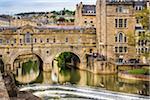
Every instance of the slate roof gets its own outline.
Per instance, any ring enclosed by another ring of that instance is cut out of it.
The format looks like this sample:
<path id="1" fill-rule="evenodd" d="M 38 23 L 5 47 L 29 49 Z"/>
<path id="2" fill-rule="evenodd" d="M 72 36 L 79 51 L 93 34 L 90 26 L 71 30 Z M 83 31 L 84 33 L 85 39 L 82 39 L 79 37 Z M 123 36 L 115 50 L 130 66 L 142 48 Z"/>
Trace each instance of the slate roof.
<path id="1" fill-rule="evenodd" d="M 38 29 L 47 29 L 58 30 L 62 30 L 60 29 L 65 30 L 78 30 L 83 29 L 81 27 L 73 26 L 43 26 L 39 27 L 35 27 Z"/>
<path id="2" fill-rule="evenodd" d="M 96 5 L 83 5 L 82 12 L 84 14 L 88 13 L 88 15 L 90 11 L 94 12 L 91 14 L 96 14 Z"/>
<path id="3" fill-rule="evenodd" d="M 79 30 L 84 29 L 84 28 L 76 26 L 42 26 L 38 27 L 33 27 L 36 29 L 43 30 L 47 29 L 52 30 Z M 7 27 L 0 27 L 1 30 L 6 30 L 4 29 L 8 30 L 6 29 L 13 30 L 20 29 L 21 27 L 5 26 Z"/>
<path id="4" fill-rule="evenodd" d="M 4 18 L 0 17 L 0 20 L 3 21 L 9 22 L 9 19 Z"/>

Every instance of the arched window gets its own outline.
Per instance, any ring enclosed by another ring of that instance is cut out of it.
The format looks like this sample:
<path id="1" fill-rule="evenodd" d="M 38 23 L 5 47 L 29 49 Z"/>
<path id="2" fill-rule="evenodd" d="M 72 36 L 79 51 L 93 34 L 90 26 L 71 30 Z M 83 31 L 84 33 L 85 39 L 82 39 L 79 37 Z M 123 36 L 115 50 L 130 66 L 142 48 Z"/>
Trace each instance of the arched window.
<path id="1" fill-rule="evenodd" d="M 25 36 L 25 39 L 26 43 L 30 43 L 31 41 L 31 35 L 28 31 Z"/>
<path id="2" fill-rule="evenodd" d="M 121 33 L 119 33 L 119 42 L 123 42 L 123 34 Z"/>
<path id="3" fill-rule="evenodd" d="M 115 38 L 115 42 L 124 43 L 128 42 L 127 41 L 127 39 L 125 35 L 121 32 L 120 33 L 119 32 Z"/>

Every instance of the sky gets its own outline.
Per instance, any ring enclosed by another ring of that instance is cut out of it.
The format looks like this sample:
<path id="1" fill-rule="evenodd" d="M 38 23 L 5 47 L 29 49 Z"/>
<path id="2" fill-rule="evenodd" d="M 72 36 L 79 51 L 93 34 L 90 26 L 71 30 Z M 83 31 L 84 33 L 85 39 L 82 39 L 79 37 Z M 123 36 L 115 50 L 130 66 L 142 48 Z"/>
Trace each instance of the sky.
<path id="1" fill-rule="evenodd" d="M 42 11 L 46 11 L 44 12 L 48 11 L 57 10 L 62 10 L 64 8 L 72 10 L 75 10 L 76 4 L 81 2 L 81 1 L 85 4 L 96 4 L 96 0 L 0 0 L 0 14 L 14 14 L 22 12 L 28 12 L 35 11 L 35 12 Z"/>

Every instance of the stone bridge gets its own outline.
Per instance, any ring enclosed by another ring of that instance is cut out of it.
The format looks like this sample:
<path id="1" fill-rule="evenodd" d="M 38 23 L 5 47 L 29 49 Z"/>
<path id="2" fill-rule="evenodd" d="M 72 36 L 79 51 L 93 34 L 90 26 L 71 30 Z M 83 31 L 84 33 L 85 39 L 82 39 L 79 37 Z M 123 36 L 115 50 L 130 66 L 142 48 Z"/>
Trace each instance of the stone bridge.
<path id="1" fill-rule="evenodd" d="M 34 54 L 38 56 L 43 62 L 43 70 L 46 71 L 50 71 L 52 67 L 52 62 L 56 56 L 63 52 L 71 52 L 78 56 L 80 59 L 80 64 L 79 68 L 82 69 L 86 69 L 86 57 L 85 55 L 91 52 L 92 50 L 92 52 L 96 51 L 96 33 L 95 29 L 86 29 L 75 27 L 35 27 L 28 25 L 21 27 L 1 27 L 0 30 L 0 57 L 1 61 L 4 63 L 4 70 L 12 70 L 16 69 L 13 64 L 16 58 L 21 55 L 28 54 Z"/>

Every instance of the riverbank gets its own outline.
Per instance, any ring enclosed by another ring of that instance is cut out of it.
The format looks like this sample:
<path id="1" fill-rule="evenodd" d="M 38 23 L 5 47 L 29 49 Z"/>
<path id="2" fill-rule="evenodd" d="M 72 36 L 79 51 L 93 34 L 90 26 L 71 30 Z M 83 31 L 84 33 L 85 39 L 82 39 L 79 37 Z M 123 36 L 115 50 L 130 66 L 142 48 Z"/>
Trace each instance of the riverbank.
<path id="1" fill-rule="evenodd" d="M 135 74 L 131 74 L 127 72 L 119 72 L 118 75 L 118 77 L 126 79 L 134 80 L 145 81 L 150 81 L 150 75 L 145 75 Z"/>
<path id="2" fill-rule="evenodd" d="M 10 100 L 42 100 L 40 98 L 35 96 L 30 92 L 26 91 L 22 91 L 20 92 L 16 86 L 15 83 L 14 77 L 12 73 L 6 72 L 1 76 L 3 76 L 4 82 L 9 96 Z"/>

